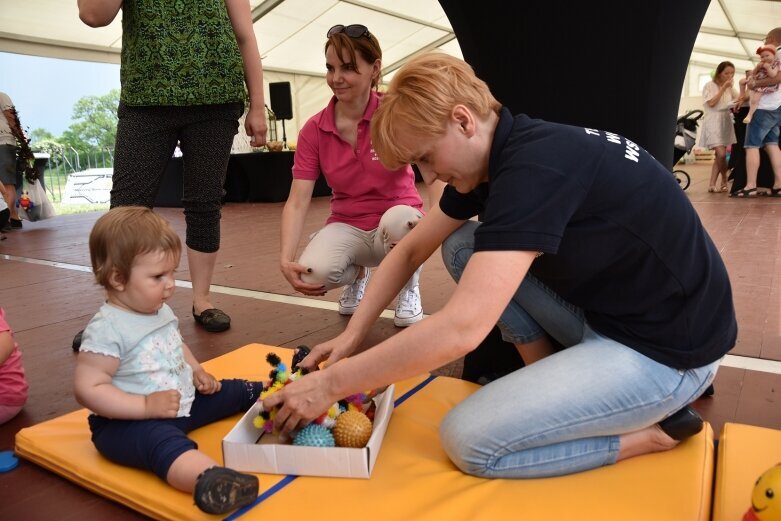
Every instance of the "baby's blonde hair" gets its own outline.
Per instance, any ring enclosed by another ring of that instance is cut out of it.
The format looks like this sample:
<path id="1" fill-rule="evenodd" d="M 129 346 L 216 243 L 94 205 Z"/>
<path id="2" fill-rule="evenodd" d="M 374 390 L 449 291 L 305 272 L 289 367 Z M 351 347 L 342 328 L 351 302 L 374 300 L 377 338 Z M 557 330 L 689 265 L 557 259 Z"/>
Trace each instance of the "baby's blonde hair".
<path id="1" fill-rule="evenodd" d="M 471 67 L 464 61 L 440 52 L 428 52 L 415 57 L 400 68 L 393 78 L 371 122 L 372 143 L 382 163 L 392 171 L 412 161 L 415 152 L 395 138 L 401 135 L 420 137 L 436 137 L 445 134 L 447 122 L 453 108 L 460 104 L 469 108 L 481 119 L 487 118 L 491 112 L 498 114 L 502 105 L 494 98 L 485 82 L 477 77 Z"/>
<path id="2" fill-rule="evenodd" d="M 112 290 L 111 277 L 115 272 L 118 280 L 123 284 L 128 281 L 136 257 L 150 252 L 161 251 L 172 256 L 178 264 L 181 253 L 181 241 L 168 222 L 149 208 L 133 206 L 113 208 L 97 220 L 90 234 L 89 243 L 91 263 L 96 282 L 108 290 Z"/>

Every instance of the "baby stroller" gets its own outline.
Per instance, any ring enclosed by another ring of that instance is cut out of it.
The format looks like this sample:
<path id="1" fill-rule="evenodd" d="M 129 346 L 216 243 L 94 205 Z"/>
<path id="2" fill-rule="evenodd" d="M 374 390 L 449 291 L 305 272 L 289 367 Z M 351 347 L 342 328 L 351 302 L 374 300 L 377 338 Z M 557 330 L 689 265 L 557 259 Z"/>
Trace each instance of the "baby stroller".
<path id="1" fill-rule="evenodd" d="M 696 133 L 698 126 L 698 121 L 703 115 L 703 110 L 692 110 L 677 119 L 674 146 L 674 155 L 673 168 L 686 153 L 690 152 L 694 145 L 696 140 Z M 690 184 L 690 177 L 688 173 L 682 170 L 672 170 L 673 175 L 683 190 L 686 190 Z"/>

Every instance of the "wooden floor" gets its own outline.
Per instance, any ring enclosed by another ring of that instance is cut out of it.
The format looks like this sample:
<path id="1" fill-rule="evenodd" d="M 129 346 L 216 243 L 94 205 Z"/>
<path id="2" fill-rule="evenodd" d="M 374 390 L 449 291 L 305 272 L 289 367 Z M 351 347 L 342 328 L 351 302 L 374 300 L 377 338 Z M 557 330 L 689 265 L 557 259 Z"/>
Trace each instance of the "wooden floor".
<path id="1" fill-rule="evenodd" d="M 71 392 L 75 356 L 70 347 L 73 335 L 82 329 L 101 303 L 104 294 L 94 283 L 89 267 L 87 236 L 99 213 L 63 216 L 37 223 L 24 223 L 24 230 L 9 232 L 0 245 L 0 301 L 22 351 L 30 387 L 29 401 L 18 417 L 0 427 L 0 451 L 13 449 L 16 431 L 79 408 Z M 716 396 L 696 402 L 696 407 L 718 432 L 724 422 L 738 422 L 781 429 L 781 414 L 776 391 L 781 384 L 781 200 L 762 197 L 743 201 L 707 192 L 708 164 L 684 167 L 694 179 L 687 193 L 723 256 L 731 276 L 740 329 L 737 343 L 715 380 Z M 171 304 L 180 320 L 182 334 L 198 360 L 205 361 L 252 342 L 289 347 L 312 345 L 337 335 L 347 323 L 335 310 L 338 291 L 321 298 L 296 297 L 278 270 L 280 212 L 283 203 L 228 204 L 223 211 L 222 244 L 214 280 L 214 303 L 233 317 L 233 327 L 225 333 L 209 334 L 196 327 L 192 319 L 187 258 L 183 258 L 177 276 L 186 286 L 178 288 Z M 0 476 L 0 519 L 139 519 L 143 516 L 92 494 L 24 460 L 17 469 Z M 431 313 L 443 307 L 454 286 L 436 253 L 426 264 L 420 282 L 425 313 Z M 305 233 L 311 233 L 323 223 L 328 211 L 328 198 L 314 199 Z M 397 332 L 390 318 L 379 319 L 366 342 L 369 346 Z M 180 209 L 164 208 L 158 210 L 184 235 L 184 222 Z M 460 377 L 461 365 L 459 360 L 435 372 L 444 375 Z"/>

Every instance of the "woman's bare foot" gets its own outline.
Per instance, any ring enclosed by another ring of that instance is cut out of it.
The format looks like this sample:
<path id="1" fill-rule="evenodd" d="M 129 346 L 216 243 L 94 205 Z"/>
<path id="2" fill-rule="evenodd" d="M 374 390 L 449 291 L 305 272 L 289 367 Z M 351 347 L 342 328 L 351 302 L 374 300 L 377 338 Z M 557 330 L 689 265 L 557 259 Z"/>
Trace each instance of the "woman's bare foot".
<path id="1" fill-rule="evenodd" d="M 660 452 L 672 449 L 680 442 L 672 438 L 664 432 L 657 423 L 643 429 L 629 433 L 620 436 L 620 446 L 617 461 L 653 452 Z"/>

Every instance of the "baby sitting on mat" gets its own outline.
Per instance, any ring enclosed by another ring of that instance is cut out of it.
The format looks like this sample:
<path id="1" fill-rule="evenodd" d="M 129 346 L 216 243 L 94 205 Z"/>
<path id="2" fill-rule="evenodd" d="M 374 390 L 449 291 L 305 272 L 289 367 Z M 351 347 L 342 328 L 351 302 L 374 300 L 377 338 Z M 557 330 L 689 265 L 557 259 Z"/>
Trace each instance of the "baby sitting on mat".
<path id="1" fill-rule="evenodd" d="M 176 316 L 166 302 L 174 294 L 174 272 L 180 261 L 181 241 L 169 223 L 149 209 L 141 207 L 117 207 L 99 218 L 90 234 L 89 243 L 92 266 L 97 282 L 106 288 L 107 299 L 84 331 L 75 371 L 75 392 L 78 402 L 93 412 L 88 419 L 94 444 L 101 454 L 116 463 L 152 471 L 175 488 L 193 493 L 196 505 L 205 513 L 222 514 L 251 503 L 258 497 L 258 477 L 219 466 L 212 458 L 197 450 L 197 444 L 186 436 L 190 431 L 249 408 L 258 398 L 263 383 L 240 380 L 217 380 L 201 367 L 181 337 Z"/>

